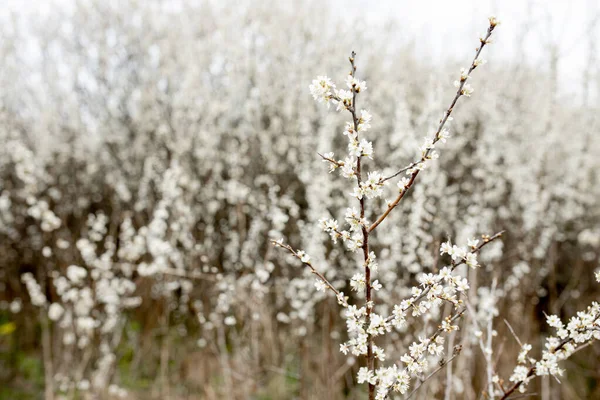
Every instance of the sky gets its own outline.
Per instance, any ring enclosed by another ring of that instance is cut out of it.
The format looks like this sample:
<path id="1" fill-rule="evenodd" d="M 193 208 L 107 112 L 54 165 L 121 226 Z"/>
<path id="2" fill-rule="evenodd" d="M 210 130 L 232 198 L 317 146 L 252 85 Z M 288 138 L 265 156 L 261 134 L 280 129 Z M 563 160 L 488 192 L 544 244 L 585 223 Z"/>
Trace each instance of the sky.
<path id="1" fill-rule="evenodd" d="M 475 41 L 487 29 L 487 17 L 494 15 L 502 22 L 494 34 L 493 59 L 520 62 L 524 53 L 527 63 L 546 70 L 549 64 L 549 47 L 556 46 L 559 58 L 558 70 L 562 91 L 566 93 L 581 93 L 583 83 L 582 72 L 589 63 L 590 53 L 590 38 L 600 43 L 600 0 L 410 0 L 381 0 L 377 1 L 357 0 L 334 0 L 331 6 L 350 10 L 374 23 L 381 23 L 390 17 L 398 22 L 407 36 L 418 43 L 417 50 L 421 56 L 435 59 L 449 57 L 459 60 L 471 54 L 474 46 L 464 45 Z M 594 55 L 600 51 L 600 44 L 596 44 Z M 596 56 L 594 63 L 600 66 L 600 57 Z M 596 73 L 600 70 L 597 66 Z"/>
<path id="2" fill-rule="evenodd" d="M 600 53 L 600 44 L 596 45 L 596 51 L 590 52 L 590 37 L 600 43 L 600 0 L 375 0 L 329 0 L 333 14 L 343 18 L 348 16 L 363 18 L 370 24 L 381 24 L 391 19 L 401 25 L 399 41 L 414 41 L 417 45 L 415 49 L 421 57 L 435 60 L 450 57 L 458 61 L 471 54 L 474 46 L 470 46 L 487 28 L 487 16 L 494 15 L 503 22 L 494 35 L 495 44 L 489 51 L 488 58 L 505 62 L 525 62 L 546 71 L 549 64 L 549 48 L 554 45 L 558 51 L 559 58 L 558 71 L 562 93 L 580 94 L 583 90 L 583 71 L 590 61 L 590 53 L 596 54 Z M 22 0 L 4 0 L 5 8 L 0 8 L 0 14 L 12 10 L 23 13 L 47 13 L 58 4 L 71 5 L 74 0 L 38 0 L 32 3 Z M 591 61 L 600 66 L 600 56 Z M 298 0 L 278 0 L 283 1 L 302 1 Z M 221 0 L 206 0 L 217 2 Z"/>

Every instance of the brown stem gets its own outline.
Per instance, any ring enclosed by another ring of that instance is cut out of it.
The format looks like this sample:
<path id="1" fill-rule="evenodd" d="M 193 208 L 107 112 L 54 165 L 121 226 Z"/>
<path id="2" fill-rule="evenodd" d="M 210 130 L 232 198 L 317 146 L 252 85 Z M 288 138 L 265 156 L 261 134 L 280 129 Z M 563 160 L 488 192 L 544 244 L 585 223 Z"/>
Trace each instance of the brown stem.
<path id="1" fill-rule="evenodd" d="M 169 390 L 168 363 L 169 361 L 169 325 L 170 313 L 169 300 L 166 298 L 164 299 L 165 309 L 163 313 L 162 330 L 163 335 L 161 343 L 160 356 L 160 362 L 159 366 L 160 372 L 160 389 L 161 397 L 166 399 L 170 397 Z"/>
<path id="2" fill-rule="evenodd" d="M 44 400 L 54 400 L 54 373 L 52 356 L 51 343 L 52 342 L 47 312 L 45 308 L 41 308 L 39 312 L 40 321 L 42 338 L 43 366 L 44 364 L 44 383 L 45 387 Z"/>
<path id="3" fill-rule="evenodd" d="M 518 382 L 517 382 L 510 388 L 505 392 L 503 396 L 500 400 L 504 400 L 506 399 L 513 393 L 522 385 L 524 381 L 520 381 Z M 527 375 L 526 377 L 528 378 L 534 375 L 535 371 L 535 367 L 532 366 L 529 370 Z"/>
<path id="4" fill-rule="evenodd" d="M 364 224 L 362 227 L 363 239 L 362 249 L 365 268 L 365 280 L 366 314 L 366 323 L 369 327 L 371 317 L 372 307 L 371 272 L 367 262 L 369 255 L 369 232 Z M 367 366 L 370 371 L 375 371 L 375 362 L 373 350 L 373 339 L 372 335 L 368 334 L 367 353 Z M 359 121 L 356 115 L 356 91 L 354 87 L 352 89 L 353 95 L 352 106 L 349 110 L 352 115 L 354 129 L 358 138 L 359 131 L 358 130 Z M 361 156 L 357 156 L 356 169 L 357 183 L 359 190 L 362 181 L 361 162 Z M 365 213 L 365 197 L 359 199 L 360 207 L 360 216 L 361 222 L 364 221 Z M 349 60 L 351 64 L 351 75 L 353 78 L 356 68 L 354 61 L 357 54 L 353 51 Z M 375 400 L 375 385 L 369 383 L 369 400 Z"/>
<path id="5" fill-rule="evenodd" d="M 369 232 L 373 231 L 390 213 L 399 203 L 414 183 L 421 169 L 417 169 L 412 173 L 408 184 L 402 192 L 400 192 L 396 199 L 389 204 L 386 210 L 368 229 Z M 444 114 L 442 119 L 434 136 L 433 144 L 440 140 L 439 134 L 440 134 L 450 116 L 458 100 L 463 94 L 463 89 L 467 80 L 461 77 L 460 84 L 457 90 L 457 92 L 450 105 Z M 481 39 L 481 43 L 478 49 L 467 73 L 469 77 L 471 73 L 477 66 L 476 61 L 479 57 L 483 49 L 487 43 L 496 25 L 491 22 L 485 37 Z M 427 149 L 422 156 L 420 161 L 417 161 L 410 165 L 416 165 L 427 160 L 432 149 Z M 391 177 L 396 176 L 405 169 L 402 169 Z M 384 179 L 386 180 L 392 177 Z"/>
<path id="6" fill-rule="evenodd" d="M 307 261 L 302 261 L 302 257 L 298 255 L 298 254 L 292 247 L 288 245 L 275 240 L 271 240 L 271 243 L 276 246 L 283 248 L 287 250 L 304 264 L 308 266 L 313 274 L 315 274 L 319 279 L 325 283 L 327 287 L 331 290 L 337 295 L 341 294 L 325 277 L 323 274 L 316 270 L 310 261 L 306 262 Z"/>

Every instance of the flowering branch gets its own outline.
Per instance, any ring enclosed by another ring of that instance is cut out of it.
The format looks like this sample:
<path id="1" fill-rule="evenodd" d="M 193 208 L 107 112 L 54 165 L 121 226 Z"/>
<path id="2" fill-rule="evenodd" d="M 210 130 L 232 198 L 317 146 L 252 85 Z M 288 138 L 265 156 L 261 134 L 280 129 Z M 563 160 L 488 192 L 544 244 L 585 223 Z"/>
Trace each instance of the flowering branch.
<path id="1" fill-rule="evenodd" d="M 417 166 L 423 160 L 419 160 L 413 162 L 407 166 L 401 169 L 395 173 L 383 179 L 385 181 L 391 180 L 392 179 L 396 177 L 402 173 L 407 171 Z"/>
<path id="2" fill-rule="evenodd" d="M 371 270 L 368 265 L 369 255 L 369 232 L 366 228 L 366 224 L 361 224 L 361 229 L 363 237 L 362 250 L 363 248 L 364 270 L 366 315 L 366 324 L 370 325 L 373 306 L 371 279 Z M 360 89 L 357 90 L 358 83 L 354 76 L 356 71 L 356 67 L 354 63 L 356 53 L 353 51 L 349 60 L 351 64 L 352 70 L 350 75 L 352 78 L 352 88 L 353 98 L 352 107 L 350 110 L 353 120 L 354 128 L 356 132 L 356 139 L 358 142 L 359 122 L 356 115 L 356 95 Z M 375 359 L 373 351 L 373 335 L 369 335 L 367 346 L 367 364 L 370 371 L 375 370 Z M 356 165 L 357 187 L 359 193 L 362 187 L 361 160 L 363 154 L 363 150 L 357 157 Z M 365 216 L 365 196 L 357 196 L 360 204 L 360 221 L 364 220 Z M 369 400 L 374 399 L 375 393 L 375 384 L 369 382 Z"/>
<path id="3" fill-rule="evenodd" d="M 473 265 L 473 258 L 469 254 L 475 255 L 485 246 L 495 240 L 500 238 L 504 232 L 504 230 L 490 236 L 486 235 L 482 235 L 482 244 L 477 244 L 478 241 L 471 241 L 471 251 L 467 254 L 463 255 L 461 250 L 455 246 L 453 248 L 448 242 L 442 245 L 442 254 L 446 253 L 454 257 L 460 257 L 456 262 L 453 257 L 450 268 L 444 268 L 439 274 L 440 279 L 435 279 L 431 274 L 424 277 L 423 283 L 424 289 L 416 296 L 404 301 L 405 305 L 399 308 L 394 308 L 394 315 L 388 317 L 386 321 L 390 322 L 399 315 L 403 315 L 409 308 L 414 308 L 417 303 L 430 293 L 429 292 L 436 286 L 441 279 L 448 279 L 451 275 L 448 273 L 452 272 L 459 266 L 466 263 Z M 460 286 L 467 283 L 464 281 L 456 281 L 454 284 L 462 290 L 468 289 Z"/>
<path id="4" fill-rule="evenodd" d="M 414 183 L 416 178 L 419 173 L 425 166 L 425 162 L 430 159 L 434 159 L 438 157 L 437 153 L 433 150 L 437 141 L 445 142 L 449 136 L 449 132 L 444 129 L 446 122 L 452 120 L 451 114 L 459 98 L 462 96 L 470 97 L 474 90 L 467 82 L 468 79 L 477 66 L 481 65 L 486 62 L 480 59 L 480 55 L 485 45 L 490 43 L 490 37 L 498 22 L 496 18 L 490 16 L 489 21 L 490 23 L 485 37 L 480 38 L 480 45 L 468 70 L 461 71 L 460 81 L 455 81 L 455 86 L 457 86 L 457 91 L 455 96 L 445 113 L 432 139 L 426 138 L 425 144 L 421 147 L 422 153 L 420 160 L 416 161 L 389 177 L 383 179 L 386 181 L 396 176 L 405 171 L 410 175 L 410 178 L 399 183 L 400 188 L 400 192 L 394 201 L 391 202 L 386 210 L 368 229 L 370 233 L 380 224 L 399 203 Z"/>
<path id="5" fill-rule="evenodd" d="M 414 342 L 409 348 L 410 352 L 400 359 L 407 366 L 401 369 L 394 363 L 392 367 L 375 369 L 375 360 L 385 361 L 385 352 L 374 343 L 376 337 L 391 331 L 392 327 L 400 328 L 405 322 L 405 312 L 412 308 L 412 316 L 422 315 L 433 307 L 438 307 L 444 302 L 450 302 L 458 311 L 463 302 L 456 297 L 469 288 L 467 280 L 452 273 L 459 265 L 466 264 L 472 268 L 478 267 L 477 254 L 482 247 L 501 236 L 502 232 L 489 236 L 483 235 L 481 245 L 478 240 L 469 240 L 468 248 L 452 245 L 449 241 L 441 245 L 439 254 L 448 254 L 453 260 L 437 274 L 425 274 L 419 278 L 422 287 L 412 287 L 412 297 L 393 307 L 393 314 L 387 318 L 375 312 L 374 291 L 380 290 L 382 286 L 378 280 L 372 281 L 372 273 L 377 272 L 376 254 L 369 249 L 369 235 L 397 205 L 414 182 L 425 161 L 437 158 L 437 153 L 433 150 L 437 141 L 445 142 L 449 135 L 444 128 L 458 99 L 462 96 L 469 96 L 474 90 L 466 82 L 473 70 L 484 62 L 479 57 L 497 23 L 496 18 L 490 18 L 490 24 L 485 37 L 480 39 L 481 44 L 468 71 L 462 71 L 460 81 L 455 81 L 458 91 L 440 123 L 435 135 L 421 147 L 421 158 L 398 173 L 406 171 L 411 179 L 404 178 L 399 182 L 400 194 L 374 223 L 370 224 L 366 218 L 366 200 L 381 197 L 387 181 L 399 173 L 385 179 L 378 171 L 370 171 L 365 179 L 362 174 L 363 158 L 373 159 L 373 144 L 361 136 L 370 129 L 371 115 L 367 110 L 361 110 L 359 115 L 357 105 L 357 95 L 367 89 L 366 83 L 356 78 L 355 52 L 349 58 L 351 69 L 345 80 L 348 89 L 338 89 L 331 79 L 326 76 L 318 76 L 309 87 L 314 99 L 327 105 L 335 104 L 338 111 L 347 110 L 353 119 L 346 123 L 343 134 L 348 137 L 348 156 L 342 160 L 337 160 L 332 153 L 319 154 L 331 172 L 339 169 L 344 177 L 353 181 L 354 188 L 351 195 L 358 200 L 358 209 L 351 207 L 346 210 L 345 221 L 349 226 L 348 230 L 340 229 L 338 221 L 334 219 L 320 219 L 321 228 L 330 235 L 333 242 L 342 239 L 349 251 L 362 252 L 363 260 L 362 271 L 352 276 L 350 283 L 352 289 L 365 294 L 364 306 L 348 305 L 342 292 L 337 291 L 313 266 L 307 254 L 300 250 L 296 251 L 281 240 L 272 243 L 287 250 L 310 268 L 317 277 L 317 290 L 331 289 L 336 295 L 339 303 L 346 308 L 346 323 L 350 340 L 340 345 L 340 351 L 345 354 L 349 352 L 356 356 L 365 356 L 367 365 L 358 371 L 358 383 L 368 383 L 369 400 L 384 400 L 391 390 L 407 393 L 410 381 L 410 374 L 419 377 L 426 372 L 427 364 L 426 352 L 438 356 L 444 353 L 443 339 L 438 336 L 443 332 L 451 332 L 459 328 L 452 323 L 465 312 L 464 307 L 454 315 L 445 318 L 430 338 Z"/>
<path id="6" fill-rule="evenodd" d="M 295 257 L 299 259 L 302 263 L 306 265 L 310 268 L 311 272 L 317 276 L 319 280 L 316 284 L 318 290 L 329 289 L 335 293 L 338 298 L 338 302 L 341 298 L 345 304 L 345 300 L 343 296 L 343 292 L 339 292 L 325 277 L 324 275 L 315 269 L 310 260 L 310 256 L 301 250 L 296 251 L 290 246 L 286 244 L 281 240 L 271 240 L 271 243 L 276 246 L 283 248 L 287 250 Z"/>
<path id="7" fill-rule="evenodd" d="M 527 385 L 534 376 L 541 376 L 545 375 L 560 376 L 564 371 L 558 367 L 558 361 L 567 359 L 574 353 L 578 345 L 582 343 L 587 344 L 593 340 L 600 340 L 600 304 L 593 302 L 586 312 L 578 312 L 576 317 L 571 318 L 569 324 L 565 327 L 558 317 L 553 315 L 547 317 L 548 324 L 557 329 L 557 334 L 562 340 L 555 337 L 549 337 L 546 341 L 547 351 L 543 352 L 542 358 L 539 362 L 532 358 L 527 359 L 527 354 L 532 346 L 528 344 L 523 344 L 518 364 L 509 380 L 515 383 L 504 393 L 500 400 L 505 400 L 518 389 L 523 394 Z M 525 364 L 527 360 L 531 365 L 528 369 Z"/>
<path id="8" fill-rule="evenodd" d="M 331 163 L 330 168 L 330 172 L 333 172 L 335 169 L 343 167 L 346 164 L 342 161 L 336 161 L 336 160 L 331 157 L 333 157 L 333 153 L 328 153 L 324 155 L 320 153 L 316 153 L 321 157 L 322 157 L 324 162 L 328 162 Z"/>

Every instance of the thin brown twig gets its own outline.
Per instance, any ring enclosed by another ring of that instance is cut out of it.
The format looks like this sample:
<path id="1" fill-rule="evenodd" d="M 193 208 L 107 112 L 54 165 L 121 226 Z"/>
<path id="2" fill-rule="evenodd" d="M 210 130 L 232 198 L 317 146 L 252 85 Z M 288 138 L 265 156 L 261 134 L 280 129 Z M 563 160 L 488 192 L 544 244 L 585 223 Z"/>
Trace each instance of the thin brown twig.
<path id="1" fill-rule="evenodd" d="M 325 161 L 327 161 L 333 164 L 338 167 L 342 167 L 346 164 L 342 161 L 337 161 L 331 158 L 326 157 L 322 154 L 318 152 L 316 153 Z"/>
<path id="2" fill-rule="evenodd" d="M 383 180 L 384 182 L 394 178 L 401 174 L 402 173 L 418 165 L 418 164 L 423 161 L 421 160 L 410 163 L 408 166 L 407 166 L 399 170 L 395 173 L 387 177 L 383 178 Z"/>
<path id="3" fill-rule="evenodd" d="M 538 395 L 539 394 L 535 392 L 533 393 L 529 393 L 516 395 L 511 397 L 507 398 L 507 400 L 519 399 L 523 398 L 530 397 Z"/>
<path id="4" fill-rule="evenodd" d="M 489 43 L 489 39 L 493 31 L 497 24 L 495 20 L 490 19 L 490 23 L 485 37 L 480 39 L 480 45 L 477 50 L 472 62 L 466 74 L 466 77 L 462 76 L 456 94 L 445 113 L 434 135 L 434 138 L 432 144 L 434 144 L 441 139 L 440 135 L 454 108 L 459 98 L 465 94 L 463 90 L 467 80 L 472 72 L 477 66 L 477 61 L 485 45 Z M 394 201 L 390 203 L 385 211 L 368 229 L 369 232 L 373 231 L 379 224 L 381 224 L 390 213 L 399 203 L 414 183 L 421 169 L 416 169 L 411 175 L 408 183 L 405 187 L 399 194 Z M 432 148 L 428 148 L 423 154 L 420 160 L 412 164 L 417 165 L 426 161 L 430 156 Z M 395 176 L 401 172 L 399 172 L 394 175 Z"/>
<path id="5" fill-rule="evenodd" d="M 516 334 L 514 330 L 510 324 L 506 319 L 503 319 L 504 322 L 507 326 L 513 336 L 521 348 L 522 347 L 524 346 Z"/>
<path id="6" fill-rule="evenodd" d="M 174 268 L 167 268 L 160 271 L 161 274 L 166 275 L 180 277 L 188 279 L 197 280 L 203 280 L 213 282 L 217 282 L 217 278 L 213 275 L 211 275 L 199 272 L 192 271 L 189 273 L 183 272 Z"/>
<path id="7" fill-rule="evenodd" d="M 304 264 L 308 266 L 313 274 L 315 274 L 320 280 L 324 282 L 327 287 L 331 290 L 338 296 L 340 295 L 340 292 L 327 280 L 323 274 L 316 270 L 310 261 L 307 262 L 302 260 L 302 257 L 290 246 L 279 241 L 275 240 L 271 240 L 271 243 L 276 246 L 283 248 L 287 250 Z"/>
<path id="8" fill-rule="evenodd" d="M 364 272 L 365 276 L 365 282 L 366 324 L 369 325 L 370 323 L 372 308 L 371 271 L 367 264 L 369 253 L 369 232 L 366 227 L 362 224 L 363 241 L 362 245 L 365 268 Z M 367 344 L 367 366 L 369 370 L 375 371 L 375 359 L 373 349 L 373 337 L 369 333 Z M 348 109 L 352 116 L 354 129 L 358 139 L 359 131 L 358 127 L 359 123 L 356 113 L 356 99 L 357 91 L 353 84 L 351 89 L 353 94 L 352 107 Z M 358 155 L 356 163 L 356 173 L 358 189 L 360 190 L 362 181 L 361 162 L 362 156 Z M 356 54 L 353 50 L 349 59 L 351 66 L 351 75 L 354 79 L 356 70 L 355 59 Z M 362 221 L 365 216 L 365 197 L 363 196 L 359 199 L 360 207 L 360 217 Z M 369 382 L 369 400 L 375 400 L 375 385 Z"/>
<path id="9" fill-rule="evenodd" d="M 442 360 L 439 364 L 438 368 L 431 372 L 427 377 L 420 381 L 420 384 L 414 388 L 406 398 L 406 400 L 408 400 L 415 393 L 420 389 L 423 384 L 446 366 L 450 364 L 460 353 L 461 349 L 460 348 L 457 352 L 455 348 L 455 351 L 453 355 L 450 359 L 446 360 Z"/>

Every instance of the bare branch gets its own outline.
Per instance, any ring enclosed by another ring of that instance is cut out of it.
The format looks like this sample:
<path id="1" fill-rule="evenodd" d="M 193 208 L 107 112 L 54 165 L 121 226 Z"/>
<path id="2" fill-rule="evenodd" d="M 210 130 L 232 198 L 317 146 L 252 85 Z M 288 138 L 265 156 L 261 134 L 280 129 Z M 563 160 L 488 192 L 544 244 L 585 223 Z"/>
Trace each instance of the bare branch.
<path id="1" fill-rule="evenodd" d="M 522 347 L 524 346 L 516 334 L 514 330 L 510 324 L 506 319 L 503 319 L 504 322 L 507 326 L 513 336 L 521 348 Z"/>
<path id="2" fill-rule="evenodd" d="M 336 294 L 336 296 L 340 295 L 340 292 L 325 278 L 323 274 L 316 270 L 310 261 L 306 261 L 302 260 L 302 256 L 297 253 L 292 247 L 279 241 L 275 240 L 271 240 L 271 243 L 276 246 L 283 248 L 287 250 L 294 256 L 299 259 L 302 263 L 308 266 L 313 274 L 314 274 L 322 281 L 323 281 L 326 286 Z"/>

